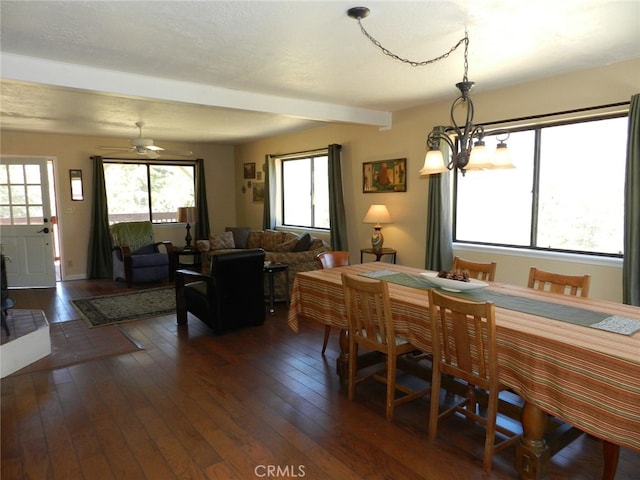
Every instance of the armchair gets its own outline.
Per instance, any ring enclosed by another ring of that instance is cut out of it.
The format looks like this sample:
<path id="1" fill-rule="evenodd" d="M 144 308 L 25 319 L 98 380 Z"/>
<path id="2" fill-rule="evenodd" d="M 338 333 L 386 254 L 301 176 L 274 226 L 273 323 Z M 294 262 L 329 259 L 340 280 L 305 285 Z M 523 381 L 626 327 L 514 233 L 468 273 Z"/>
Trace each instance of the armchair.
<path id="1" fill-rule="evenodd" d="M 209 275 L 189 270 L 178 270 L 175 277 L 177 322 L 179 326 L 187 323 L 187 312 L 191 312 L 212 329 L 215 335 L 239 328 L 264 324 L 265 310 L 263 288 L 263 273 L 265 253 L 263 249 L 249 249 L 210 256 L 211 267 Z"/>
<path id="2" fill-rule="evenodd" d="M 115 224 L 110 227 L 110 232 L 112 240 L 113 280 L 125 280 L 129 288 L 135 283 L 157 282 L 169 280 L 173 281 L 175 268 L 175 257 L 173 253 L 173 247 L 170 241 L 155 242 L 151 222 L 147 221 L 127 222 Z M 158 247 L 162 245 L 162 250 Z"/>

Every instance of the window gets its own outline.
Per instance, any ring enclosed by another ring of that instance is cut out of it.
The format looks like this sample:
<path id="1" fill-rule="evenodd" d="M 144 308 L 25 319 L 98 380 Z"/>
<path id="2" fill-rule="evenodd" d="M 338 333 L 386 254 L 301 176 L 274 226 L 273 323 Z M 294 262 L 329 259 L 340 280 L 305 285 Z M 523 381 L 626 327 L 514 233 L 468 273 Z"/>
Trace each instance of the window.
<path id="1" fill-rule="evenodd" d="M 558 125 L 541 126 L 531 129 L 512 132 L 507 143 L 516 169 L 469 172 L 456 179 L 454 241 L 614 256 L 622 256 L 623 247 L 624 184 L 628 119 L 626 116 Z"/>
<path id="2" fill-rule="evenodd" d="M 326 229 L 330 229 L 329 206 L 328 165 L 328 157 L 326 153 L 321 155 L 282 159 L 282 224 L 287 226 Z"/>
<path id="3" fill-rule="evenodd" d="M 104 165 L 105 183 L 107 196 L 109 224 L 127 221 L 151 221 L 155 223 L 177 222 L 178 207 L 195 206 L 195 166 L 191 164 L 179 164 L 111 161 L 105 160 Z"/>

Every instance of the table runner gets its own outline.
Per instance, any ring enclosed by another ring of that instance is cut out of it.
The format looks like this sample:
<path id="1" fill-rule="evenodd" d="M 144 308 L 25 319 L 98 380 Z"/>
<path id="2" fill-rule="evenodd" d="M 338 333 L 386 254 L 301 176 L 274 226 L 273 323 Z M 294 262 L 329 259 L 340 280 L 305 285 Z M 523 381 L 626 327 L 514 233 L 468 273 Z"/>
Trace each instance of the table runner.
<path id="1" fill-rule="evenodd" d="M 420 276 L 384 270 L 360 274 L 392 283 L 425 290 L 432 288 L 442 291 L 446 294 L 474 302 L 491 301 L 498 307 L 541 316 L 552 319 L 589 327 L 598 328 L 620 334 L 631 335 L 640 329 L 640 319 L 635 319 L 612 315 L 609 313 L 594 311 L 576 307 L 520 297 L 483 289 L 460 292 L 454 292 L 441 288 Z"/>

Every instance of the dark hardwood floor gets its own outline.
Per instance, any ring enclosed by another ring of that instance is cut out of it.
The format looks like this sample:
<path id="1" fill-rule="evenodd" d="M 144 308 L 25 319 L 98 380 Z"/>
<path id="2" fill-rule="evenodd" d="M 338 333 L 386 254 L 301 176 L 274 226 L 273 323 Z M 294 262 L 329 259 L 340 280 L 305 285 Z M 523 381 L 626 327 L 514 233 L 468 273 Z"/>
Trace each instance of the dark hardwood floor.
<path id="1" fill-rule="evenodd" d="M 292 478 L 321 479 L 432 479 L 516 478 L 513 447 L 495 456 L 491 475 L 482 475 L 483 430 L 455 417 L 440 424 L 438 439 L 432 442 L 427 439 L 428 397 L 398 408 L 393 423 L 385 420 L 383 386 L 363 386 L 355 402 L 350 402 L 335 373 L 335 360 L 338 354 L 337 331 L 332 334 L 326 357 L 320 354 L 324 328 L 304 322 L 298 336 L 287 328 L 285 305 L 278 304 L 275 316 L 267 316 L 265 325 L 215 337 L 203 323 L 190 315 L 187 327 L 177 327 L 174 315 L 122 324 L 122 329 L 145 350 L 91 361 L 52 371 L 10 376 L 1 381 L 1 479 L 130 479 L 134 480 Z M 51 323 L 79 319 L 70 299 L 125 291 L 125 286 L 108 281 L 76 281 L 59 283 L 56 289 L 10 291 L 20 309 L 42 309 Z M 548 476 L 552 479 L 599 479 L 602 471 L 601 442 L 584 434 L 552 458 Z M 639 479 L 640 453 L 622 448 L 616 479 Z"/>

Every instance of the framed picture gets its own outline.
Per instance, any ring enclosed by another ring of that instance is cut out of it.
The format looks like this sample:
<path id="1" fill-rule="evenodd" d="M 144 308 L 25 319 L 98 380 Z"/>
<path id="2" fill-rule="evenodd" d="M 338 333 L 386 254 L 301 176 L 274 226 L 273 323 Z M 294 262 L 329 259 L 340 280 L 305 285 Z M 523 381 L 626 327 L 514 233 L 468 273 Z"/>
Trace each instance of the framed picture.
<path id="1" fill-rule="evenodd" d="M 244 163 L 244 179 L 254 179 L 256 176 L 256 164 L 254 163 Z"/>
<path id="2" fill-rule="evenodd" d="M 386 160 L 363 163 L 363 193 L 405 192 L 407 191 L 406 184 L 406 158 L 400 159 Z"/>
<path id="3" fill-rule="evenodd" d="M 254 182 L 252 191 L 253 195 L 253 199 L 252 199 L 254 203 L 263 203 L 264 201 L 264 183 L 255 183 Z"/>

